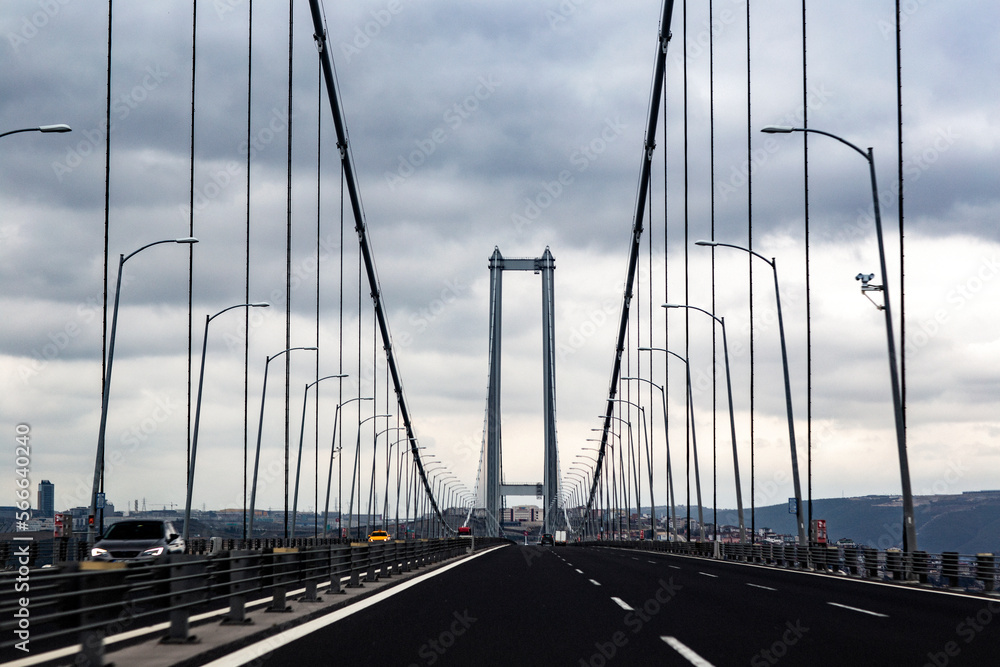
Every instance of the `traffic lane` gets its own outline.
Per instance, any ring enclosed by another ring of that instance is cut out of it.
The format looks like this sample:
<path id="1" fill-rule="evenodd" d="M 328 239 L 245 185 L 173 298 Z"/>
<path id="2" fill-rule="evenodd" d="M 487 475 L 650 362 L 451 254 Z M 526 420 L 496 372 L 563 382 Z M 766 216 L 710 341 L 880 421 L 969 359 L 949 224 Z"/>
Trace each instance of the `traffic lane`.
<path id="1" fill-rule="evenodd" d="M 839 657 L 859 660 L 866 664 L 988 664 L 996 661 L 992 650 L 1000 639 L 1000 601 L 891 586 L 868 584 L 854 580 L 708 560 L 612 549 L 581 549 L 582 554 L 571 558 L 585 570 L 606 568 L 608 585 L 622 590 L 624 596 L 640 599 L 649 582 L 669 572 L 682 588 L 672 612 L 681 612 L 679 621 L 690 633 L 690 644 L 704 656 L 713 655 L 719 664 L 729 664 L 735 654 L 764 665 L 794 650 L 799 658 L 828 661 L 831 648 Z M 744 648 L 730 641 L 734 635 L 743 638 Z M 693 598 L 702 602 L 689 609 L 688 604 Z M 694 618 L 703 619 L 698 624 L 685 623 Z M 758 647 L 747 653 L 746 643 Z"/>
<path id="2" fill-rule="evenodd" d="M 820 633 L 827 627 L 834 631 L 845 623 L 851 623 L 852 634 L 868 659 L 875 650 L 884 655 L 888 664 L 947 664 L 987 664 L 996 662 L 993 649 L 1000 641 L 1000 600 L 920 588 L 870 582 L 854 579 L 742 564 L 672 557 L 671 562 L 688 561 L 690 566 L 723 577 L 732 572 L 748 586 L 764 593 L 776 592 L 794 599 L 811 600 L 829 611 L 826 623 L 816 621 Z M 880 630 L 889 627 L 888 636 Z"/>
<path id="3" fill-rule="evenodd" d="M 309 661 L 327 665 L 332 657 L 342 664 L 416 665 L 445 665 L 576 664 L 575 656 L 591 650 L 589 639 L 617 621 L 617 606 L 596 586 L 581 579 L 547 549 L 509 546 L 491 552 L 418 584 L 382 602 L 354 614 L 269 654 L 261 664 L 283 665 Z"/>
<path id="4" fill-rule="evenodd" d="M 621 624 L 629 629 L 628 642 L 617 654 L 626 665 L 646 656 L 656 656 L 656 661 L 681 660 L 690 666 L 691 661 L 663 639 L 667 637 L 693 651 L 695 655 L 715 665 L 748 664 L 760 649 L 774 643 L 776 637 L 797 644 L 816 641 L 785 610 L 776 608 L 755 609 L 748 613 L 747 604 L 731 591 L 732 582 L 722 583 L 701 570 L 661 559 L 646 553 L 618 549 L 583 548 L 567 556 L 574 567 L 601 581 L 603 587 L 630 607 L 622 610 Z M 668 590 L 673 594 L 666 601 L 663 592 Z"/>

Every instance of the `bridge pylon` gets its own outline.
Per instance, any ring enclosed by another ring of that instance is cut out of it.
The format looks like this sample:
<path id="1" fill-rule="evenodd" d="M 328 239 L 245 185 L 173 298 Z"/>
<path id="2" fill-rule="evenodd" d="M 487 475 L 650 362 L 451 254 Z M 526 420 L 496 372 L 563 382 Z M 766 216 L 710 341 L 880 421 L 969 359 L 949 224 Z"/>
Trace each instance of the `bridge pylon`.
<path id="1" fill-rule="evenodd" d="M 488 516 L 496 517 L 499 522 L 502 496 L 522 494 L 516 491 L 522 485 L 503 485 L 501 479 L 501 353 L 502 311 L 502 271 L 531 271 L 541 275 L 542 287 L 543 383 L 544 441 L 544 466 L 542 487 L 544 532 L 550 532 L 558 522 L 556 518 L 562 509 L 559 505 L 559 473 L 555 415 L 554 273 L 555 260 L 547 246 L 540 258 L 504 258 L 496 246 L 489 262 L 490 274 L 490 294 L 489 379 L 487 415 L 485 502 Z"/>

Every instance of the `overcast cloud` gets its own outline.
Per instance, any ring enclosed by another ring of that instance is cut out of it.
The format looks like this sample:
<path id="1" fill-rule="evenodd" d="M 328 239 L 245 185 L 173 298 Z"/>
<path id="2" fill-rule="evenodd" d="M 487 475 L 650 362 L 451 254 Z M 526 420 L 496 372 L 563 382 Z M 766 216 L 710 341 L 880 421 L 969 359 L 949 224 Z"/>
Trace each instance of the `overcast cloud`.
<path id="1" fill-rule="evenodd" d="M 470 490 L 475 483 L 486 398 L 488 335 L 488 259 L 496 245 L 505 256 L 538 257 L 548 245 L 556 259 L 557 406 L 561 465 L 565 471 L 600 424 L 613 358 L 660 12 L 659 2 L 574 0 L 482 2 L 376 0 L 328 4 L 326 17 L 369 229 L 407 398 L 418 437 Z M 88 504 L 101 404 L 107 6 L 75 0 L 6 0 L 0 10 L 0 131 L 53 123 L 69 123 L 72 134 L 22 133 L 0 139 L 0 365 L 3 369 L 2 423 L 31 425 L 31 478 L 55 483 L 57 509 Z M 914 492 L 951 492 L 998 487 L 1000 362 L 997 153 L 1000 119 L 995 97 L 1000 10 L 987 1 L 905 1 L 903 32 L 907 425 Z M 250 298 L 273 303 L 254 314 L 250 340 L 249 439 L 254 443 L 265 357 L 285 348 L 286 131 L 292 122 L 292 345 L 314 345 L 317 270 L 320 284 L 320 375 L 336 373 L 339 355 L 340 168 L 325 91 L 320 91 L 308 4 L 296 2 L 292 114 L 287 110 L 287 4 L 254 3 L 250 143 L 247 139 L 247 8 L 241 0 L 199 2 L 195 117 L 194 369 L 198 368 L 204 317 L 244 299 L 248 152 L 251 156 Z M 661 303 L 684 301 L 686 255 L 690 304 L 711 308 L 712 252 L 692 245 L 714 227 L 716 240 L 745 245 L 751 210 L 754 249 L 777 260 L 785 312 L 802 474 L 806 475 L 806 305 L 802 135 L 761 135 L 763 125 L 803 123 L 801 2 L 778 0 L 751 5 L 751 122 L 747 131 L 746 0 L 715 0 L 711 25 L 707 3 L 688 3 L 686 108 L 682 3 L 675 8 L 665 94 L 666 129 L 658 128 L 652 205 L 636 302 L 642 344 L 685 349 L 685 313 L 670 311 L 668 341 Z M 866 162 L 845 146 L 813 134 L 809 140 L 810 285 L 812 300 L 812 440 L 814 497 L 899 492 L 883 315 L 860 294 L 856 273 L 879 273 Z M 109 275 L 113 291 L 117 257 L 154 240 L 187 236 L 191 129 L 191 3 L 115 3 L 112 56 Z M 187 248 L 163 244 L 126 263 L 108 430 L 107 496 L 113 503 L 183 504 L 187 415 Z M 900 320 L 894 2 L 809 3 L 808 123 L 875 151 L 897 329 Z M 540 279 L 511 272 L 504 284 L 504 471 L 509 482 L 538 482 L 542 474 Z M 213 321 L 209 343 L 195 504 L 241 507 L 244 398 L 242 316 L 234 312 Z M 760 261 L 753 267 L 756 503 L 773 504 L 792 495 L 774 299 L 770 270 Z M 728 325 L 744 494 L 749 505 L 750 447 L 749 283 L 746 255 L 720 248 L 715 254 L 715 309 Z M 707 317 L 690 313 L 690 349 L 702 473 L 712 467 L 711 331 Z M 284 362 L 270 368 L 259 507 L 281 507 Z M 344 342 L 345 398 L 357 395 L 358 252 L 348 207 L 344 238 Z M 721 355 L 717 405 L 719 506 L 735 506 Z M 291 446 L 297 447 L 303 385 L 314 378 L 315 352 L 291 353 Z M 670 443 L 679 457 L 685 436 L 682 370 L 670 364 Z M 337 393 L 332 381 L 320 385 L 320 467 L 325 470 Z M 647 408 L 662 465 L 662 420 L 658 397 L 631 387 Z M 372 359 L 370 298 L 361 292 L 363 357 Z M 312 391 L 303 477 L 313 480 Z M 649 375 L 649 359 L 630 352 L 628 373 Z M 317 136 L 321 141 L 319 241 L 317 237 Z M 385 370 L 380 360 L 375 383 L 384 408 Z M 752 144 L 752 209 L 748 181 L 748 133 Z M 663 359 L 655 359 L 651 377 L 663 382 Z M 313 507 L 311 480 L 299 507 Z M 710 123 L 710 93 L 714 94 L 714 153 Z"/>

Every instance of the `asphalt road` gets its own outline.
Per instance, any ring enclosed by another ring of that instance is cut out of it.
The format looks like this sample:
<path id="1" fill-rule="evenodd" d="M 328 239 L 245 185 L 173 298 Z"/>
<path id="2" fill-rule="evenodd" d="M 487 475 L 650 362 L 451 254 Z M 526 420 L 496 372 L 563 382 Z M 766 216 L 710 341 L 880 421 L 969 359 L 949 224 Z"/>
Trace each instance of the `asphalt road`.
<path id="1" fill-rule="evenodd" d="M 352 665 L 564 665 L 600 667 L 604 665 L 898 665 L 1000 665 L 1000 598 L 986 599 L 715 561 L 604 548 L 507 546 L 470 560 L 281 647 L 254 664 L 265 665 L 347 664 Z"/>

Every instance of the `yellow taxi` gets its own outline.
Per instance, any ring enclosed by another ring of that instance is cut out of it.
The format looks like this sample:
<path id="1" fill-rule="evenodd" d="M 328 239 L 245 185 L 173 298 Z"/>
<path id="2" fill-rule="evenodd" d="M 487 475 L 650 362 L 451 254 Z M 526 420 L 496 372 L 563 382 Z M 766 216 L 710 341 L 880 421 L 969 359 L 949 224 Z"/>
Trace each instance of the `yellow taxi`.
<path id="1" fill-rule="evenodd" d="M 381 530 L 376 530 L 371 533 L 368 538 L 368 542 L 380 542 L 389 541 L 390 537 L 387 531 Z"/>

